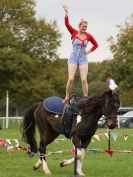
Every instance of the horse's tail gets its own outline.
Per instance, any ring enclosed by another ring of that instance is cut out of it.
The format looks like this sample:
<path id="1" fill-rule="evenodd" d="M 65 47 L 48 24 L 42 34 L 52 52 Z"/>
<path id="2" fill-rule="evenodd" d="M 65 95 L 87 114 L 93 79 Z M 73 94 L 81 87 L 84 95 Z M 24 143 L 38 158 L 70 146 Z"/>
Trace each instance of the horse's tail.
<path id="1" fill-rule="evenodd" d="M 27 111 L 24 117 L 23 121 L 21 125 L 21 131 L 23 140 L 27 142 L 30 146 L 32 152 L 37 152 L 37 145 L 35 137 L 35 132 L 36 124 L 34 116 L 34 112 L 37 107 L 39 104 L 40 103 L 36 103 L 30 107 Z"/>

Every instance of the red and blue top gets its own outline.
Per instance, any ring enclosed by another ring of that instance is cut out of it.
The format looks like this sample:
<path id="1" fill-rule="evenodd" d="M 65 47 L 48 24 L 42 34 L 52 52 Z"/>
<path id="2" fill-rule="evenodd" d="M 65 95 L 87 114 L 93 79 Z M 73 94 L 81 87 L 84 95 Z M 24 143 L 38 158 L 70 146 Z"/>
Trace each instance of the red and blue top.
<path id="1" fill-rule="evenodd" d="M 92 35 L 86 32 L 85 31 L 86 36 L 83 40 L 78 37 L 78 30 L 74 29 L 69 23 L 69 20 L 67 15 L 65 18 L 65 24 L 67 28 L 71 35 L 73 49 L 71 53 L 69 60 L 68 58 L 68 63 L 75 64 L 87 64 L 88 62 L 87 55 L 85 54 L 86 52 L 85 53 L 87 46 L 88 42 L 91 42 L 93 45 L 91 49 L 89 50 L 94 51 L 98 46 L 98 44 Z"/>
<path id="2" fill-rule="evenodd" d="M 78 30 L 75 29 L 70 25 L 68 16 L 65 16 L 65 24 L 67 28 L 71 35 L 71 39 L 73 39 L 78 38 L 77 33 L 78 35 Z M 86 39 L 82 40 L 79 38 L 82 42 L 83 44 L 84 40 L 86 40 L 87 38 L 88 42 L 90 41 L 93 45 L 91 49 L 92 53 L 98 46 L 98 43 L 97 42 L 94 38 L 90 33 L 85 32 L 86 36 Z"/>

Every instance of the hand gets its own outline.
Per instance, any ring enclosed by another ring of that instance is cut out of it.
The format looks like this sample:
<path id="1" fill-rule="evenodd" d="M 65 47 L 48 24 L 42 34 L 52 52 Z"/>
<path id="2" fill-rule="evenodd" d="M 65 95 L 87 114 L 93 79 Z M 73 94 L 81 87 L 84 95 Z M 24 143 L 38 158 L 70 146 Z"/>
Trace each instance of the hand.
<path id="1" fill-rule="evenodd" d="M 87 51 L 84 52 L 86 56 L 87 55 L 92 52 L 91 51 L 91 50 Z"/>
<path id="2" fill-rule="evenodd" d="M 63 8 L 66 14 L 67 16 L 68 14 L 68 9 L 69 9 L 67 5 L 66 4 L 61 6 L 63 7 Z"/>

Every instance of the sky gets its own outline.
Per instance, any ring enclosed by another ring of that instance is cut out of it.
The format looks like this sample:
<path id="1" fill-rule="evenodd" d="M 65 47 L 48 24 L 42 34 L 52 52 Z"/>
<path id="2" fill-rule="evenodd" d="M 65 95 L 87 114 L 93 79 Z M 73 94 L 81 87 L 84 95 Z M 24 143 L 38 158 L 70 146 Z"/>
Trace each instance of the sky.
<path id="1" fill-rule="evenodd" d="M 72 46 L 69 32 L 67 30 L 64 24 L 64 11 L 62 7 L 63 4 L 67 4 L 69 7 L 69 19 L 71 24 L 74 28 L 78 29 L 78 24 L 79 22 L 82 18 L 87 20 L 88 21 L 88 25 L 87 32 L 88 32 L 94 36 L 97 41 L 99 45 L 98 49 L 88 55 L 88 58 L 89 62 L 101 62 L 105 60 L 113 58 L 113 56 L 109 48 L 110 44 L 107 41 L 108 38 L 112 36 L 116 39 L 116 36 L 119 32 L 119 28 L 117 28 L 117 25 L 123 26 L 124 25 L 126 20 L 130 17 L 133 12 L 133 0 L 36 0 L 36 7 L 35 9 L 37 14 L 37 18 L 44 18 L 47 20 L 45 21 L 53 20 L 51 21 L 56 20 L 58 27 L 58 28 L 62 35 L 61 40 L 62 41 L 61 46 L 58 51 L 59 56 L 63 58 L 69 58 L 72 48 Z M 87 49 L 91 48 L 91 43 L 90 42 Z"/>

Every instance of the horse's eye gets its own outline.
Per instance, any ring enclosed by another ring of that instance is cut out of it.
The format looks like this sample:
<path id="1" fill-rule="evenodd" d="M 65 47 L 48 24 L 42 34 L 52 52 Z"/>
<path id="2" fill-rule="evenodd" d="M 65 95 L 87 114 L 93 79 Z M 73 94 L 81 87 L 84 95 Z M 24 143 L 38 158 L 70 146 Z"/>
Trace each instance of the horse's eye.
<path id="1" fill-rule="evenodd" d="M 115 104 L 111 103 L 110 105 L 111 107 L 115 107 Z"/>
<path id="2" fill-rule="evenodd" d="M 119 108 L 119 105 L 117 103 L 113 104 L 112 102 L 111 107 L 114 108 Z"/>
<path id="3" fill-rule="evenodd" d="M 118 108 L 119 108 L 119 106 L 116 102 L 115 107 Z"/>

